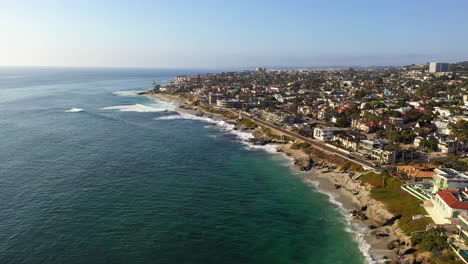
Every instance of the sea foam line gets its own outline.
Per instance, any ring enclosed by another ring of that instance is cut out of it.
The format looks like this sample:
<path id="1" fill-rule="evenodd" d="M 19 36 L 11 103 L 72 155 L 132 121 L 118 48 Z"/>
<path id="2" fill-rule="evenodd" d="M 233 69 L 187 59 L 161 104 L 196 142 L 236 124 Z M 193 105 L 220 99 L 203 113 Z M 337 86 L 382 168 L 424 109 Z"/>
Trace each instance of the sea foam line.
<path id="1" fill-rule="evenodd" d="M 79 108 L 72 108 L 65 111 L 66 112 L 80 112 L 84 110 L 80 108 Z"/>
<path id="2" fill-rule="evenodd" d="M 128 91 L 116 91 L 111 94 L 113 94 L 119 96 L 139 96 L 138 93 L 143 92 L 145 91 L 130 90 Z"/>
<path id="3" fill-rule="evenodd" d="M 379 263 L 373 259 L 370 253 L 371 245 L 365 240 L 365 236 L 366 235 L 362 234 L 368 230 L 366 228 L 362 228 L 352 223 L 353 217 L 351 213 L 344 207 L 342 203 L 338 201 L 333 193 L 327 192 L 320 188 L 320 182 L 311 180 L 305 180 L 309 183 L 315 186 L 315 189 L 321 193 L 327 195 L 329 202 L 333 204 L 337 207 L 339 212 L 343 215 L 347 226 L 345 229 L 345 231 L 353 234 L 360 250 L 368 262 L 369 263 Z"/>
<path id="4" fill-rule="evenodd" d="M 203 116 L 199 116 L 184 112 L 180 111 L 178 111 L 180 117 L 173 116 L 165 117 L 158 118 L 161 119 L 186 119 L 197 120 L 209 123 L 216 125 L 216 127 L 224 132 L 227 132 L 236 135 L 244 144 L 248 144 L 251 145 L 250 143 L 245 140 L 248 140 L 254 138 L 254 137 L 252 133 L 240 131 L 235 129 L 235 125 L 227 122 L 223 120 L 217 120 L 207 117 Z"/>
<path id="5" fill-rule="evenodd" d="M 122 112 L 159 112 L 168 111 L 168 109 L 161 108 L 157 108 L 145 105 L 139 104 L 135 104 L 133 105 L 129 105 L 111 106 L 100 108 L 103 110 L 118 110 Z"/>

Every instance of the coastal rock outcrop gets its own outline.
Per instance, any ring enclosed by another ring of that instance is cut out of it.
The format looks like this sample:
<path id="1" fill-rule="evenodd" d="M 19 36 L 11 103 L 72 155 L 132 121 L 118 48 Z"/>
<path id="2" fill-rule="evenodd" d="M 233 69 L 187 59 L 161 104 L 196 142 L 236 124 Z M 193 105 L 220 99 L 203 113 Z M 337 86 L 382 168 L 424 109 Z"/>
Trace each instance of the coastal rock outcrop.
<path id="1" fill-rule="evenodd" d="M 294 164 L 302 171 L 308 171 L 312 168 L 311 164 L 312 164 L 311 160 L 306 158 L 302 158 L 298 159 L 295 159 Z"/>
<path id="2" fill-rule="evenodd" d="M 291 149 L 287 146 L 283 146 L 285 147 L 279 147 L 277 151 L 283 153 L 288 156 L 293 158 L 294 162 L 294 166 L 296 166 L 299 170 L 304 171 L 309 171 L 313 166 L 313 160 L 307 155 L 300 151 Z"/>
<path id="3" fill-rule="evenodd" d="M 380 225 L 385 225 L 389 223 L 389 221 L 390 221 L 396 217 L 395 215 L 391 213 L 386 209 L 385 210 L 385 205 L 373 199 L 370 199 L 367 204 L 367 206 L 366 213 L 368 217 L 376 223 Z"/>
<path id="4" fill-rule="evenodd" d="M 354 210 L 350 213 L 352 213 L 352 215 L 358 219 L 363 220 L 367 220 L 368 218 L 362 211 L 356 210 Z"/>

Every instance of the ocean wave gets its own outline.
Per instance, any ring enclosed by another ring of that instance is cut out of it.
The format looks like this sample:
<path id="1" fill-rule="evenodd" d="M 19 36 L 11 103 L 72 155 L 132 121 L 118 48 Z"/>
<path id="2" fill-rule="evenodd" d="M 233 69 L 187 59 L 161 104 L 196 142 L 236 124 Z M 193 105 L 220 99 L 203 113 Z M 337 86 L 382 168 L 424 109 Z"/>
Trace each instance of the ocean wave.
<path id="1" fill-rule="evenodd" d="M 122 112 L 159 112 L 168 111 L 168 109 L 162 108 L 157 108 L 145 105 L 140 104 L 137 104 L 133 105 L 129 105 L 111 106 L 100 108 L 103 110 L 118 110 Z"/>
<path id="2" fill-rule="evenodd" d="M 77 108 L 72 108 L 65 111 L 66 112 L 79 112 L 83 111 L 83 109 Z"/>
<path id="3" fill-rule="evenodd" d="M 320 182 L 311 180 L 307 180 L 308 183 L 314 185 L 316 190 L 328 196 L 329 202 L 333 204 L 338 208 L 340 213 L 344 216 L 345 221 L 347 225 L 345 231 L 353 234 L 360 250 L 368 262 L 369 263 L 379 263 L 373 259 L 370 253 L 371 246 L 365 239 L 365 235 L 368 231 L 368 229 L 364 227 L 360 227 L 357 225 L 352 223 L 353 217 L 351 213 L 344 207 L 342 203 L 338 201 L 333 193 L 327 192 L 320 188 Z"/>
<path id="4" fill-rule="evenodd" d="M 235 135 L 239 139 L 241 143 L 247 145 L 247 149 L 260 149 L 273 154 L 278 154 L 277 150 L 278 146 L 274 144 L 258 145 L 252 144 L 249 140 L 254 138 L 252 133 L 242 131 L 235 129 L 235 124 L 230 123 L 223 120 L 216 120 L 212 118 L 204 116 L 198 116 L 190 113 L 175 110 L 179 115 L 171 115 L 159 117 L 155 118 L 155 120 L 175 120 L 179 119 L 196 120 L 206 122 L 214 125 L 207 125 L 203 128 L 210 128 L 215 127 L 224 132 L 229 133 Z M 281 155 L 288 161 L 290 166 L 294 165 L 294 161 L 292 158 L 285 155 Z M 161 101 L 155 100 L 159 103 Z"/>
<path id="5" fill-rule="evenodd" d="M 167 116 L 163 116 L 155 118 L 155 120 L 171 120 L 182 119 L 186 119 L 180 115 L 169 115 Z"/>
<path id="6" fill-rule="evenodd" d="M 240 131 L 235 129 L 235 125 L 222 120 L 217 120 L 207 117 L 201 116 L 197 116 L 192 114 L 181 112 L 183 113 L 179 113 L 182 119 L 189 119 L 202 121 L 213 124 L 219 129 L 225 132 L 227 132 L 234 135 L 244 143 L 249 144 L 250 144 L 247 140 L 254 138 L 253 134 L 252 133 Z"/>
<path id="7" fill-rule="evenodd" d="M 151 97 L 156 103 L 157 104 L 152 104 L 147 106 L 155 108 L 157 109 L 174 111 L 178 106 L 176 104 L 169 102 L 161 100 L 156 100 L 155 98 Z M 116 91 L 111 94 L 113 94 L 118 96 L 133 97 L 139 97 L 138 93 L 143 92 L 145 91 L 137 90 L 130 90 L 128 91 Z M 136 111 L 139 112 L 158 112 L 156 111 Z"/>
<path id="8" fill-rule="evenodd" d="M 261 149 L 265 151 L 273 154 L 277 154 L 278 153 L 277 148 L 278 150 L 278 146 L 274 144 L 258 145 L 251 144 L 248 142 L 245 143 L 249 143 L 248 146 L 252 149 Z M 288 157 L 285 155 L 284 155 L 284 156 Z"/>
<path id="9" fill-rule="evenodd" d="M 117 91 L 112 93 L 112 94 L 119 96 L 140 96 L 137 94 L 144 91 Z"/>

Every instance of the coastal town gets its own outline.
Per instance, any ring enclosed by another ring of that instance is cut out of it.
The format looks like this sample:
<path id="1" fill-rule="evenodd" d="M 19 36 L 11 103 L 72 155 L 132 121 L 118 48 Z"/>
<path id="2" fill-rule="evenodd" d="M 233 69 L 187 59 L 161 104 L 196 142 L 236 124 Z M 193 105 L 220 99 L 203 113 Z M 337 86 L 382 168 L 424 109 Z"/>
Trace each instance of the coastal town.
<path id="1" fill-rule="evenodd" d="M 169 85 L 164 86 L 154 83 L 154 89 L 145 93 L 165 99 L 181 100 L 185 103 L 180 107 L 197 110 L 199 115 L 219 116 L 238 125 L 238 129 L 251 131 L 256 137 L 250 140 L 255 144 L 275 143 L 290 146 L 281 150 L 286 153 L 298 152 L 307 157 L 305 162 L 296 157 L 296 162 L 302 170 L 316 169 L 329 177 L 336 189 L 350 194 L 357 208 L 352 213 L 358 219 L 369 221 L 369 228 L 374 229 L 373 238 L 385 240 L 387 249 L 394 253 L 385 255 L 379 261 L 391 263 L 468 263 L 468 62 L 452 63 L 432 62 L 425 64 L 416 64 L 399 67 L 369 67 L 277 70 L 262 68 L 247 71 L 214 73 L 192 76 L 179 76 Z"/>

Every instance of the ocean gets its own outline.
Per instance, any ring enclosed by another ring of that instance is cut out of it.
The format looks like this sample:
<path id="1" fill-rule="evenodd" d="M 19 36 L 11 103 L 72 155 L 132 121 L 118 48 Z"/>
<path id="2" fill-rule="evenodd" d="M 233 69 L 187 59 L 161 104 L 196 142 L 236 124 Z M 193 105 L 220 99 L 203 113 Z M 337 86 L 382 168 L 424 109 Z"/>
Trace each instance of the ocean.
<path id="1" fill-rule="evenodd" d="M 125 69 L 11 68 L 0 68 L 0 263 L 298 263 L 364 263 L 368 261 L 355 234 L 351 232 L 340 207 L 332 203 L 328 195 L 318 192 L 314 185 L 304 180 L 303 173 L 290 168 L 291 161 L 267 147 L 254 148 L 241 141 L 249 134 L 234 131 L 226 124 L 175 112 L 176 105 L 135 95 L 136 91 L 151 89 L 152 81 L 164 84 L 177 75 L 205 73 L 191 70 Z"/>

